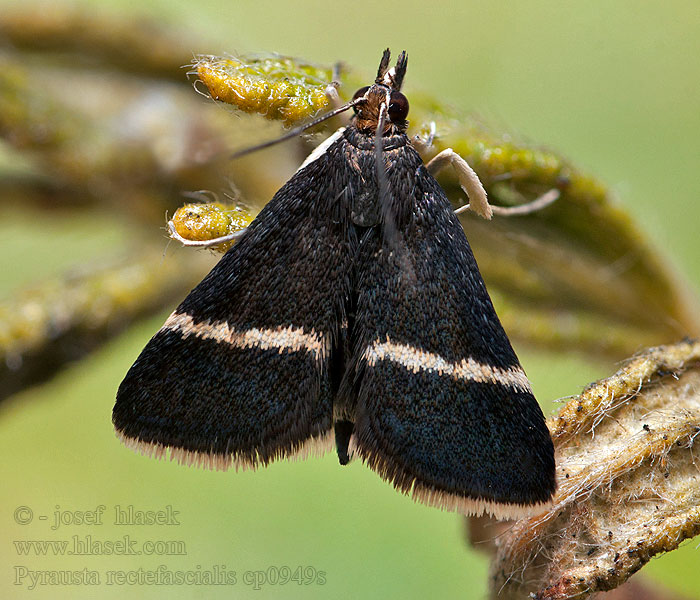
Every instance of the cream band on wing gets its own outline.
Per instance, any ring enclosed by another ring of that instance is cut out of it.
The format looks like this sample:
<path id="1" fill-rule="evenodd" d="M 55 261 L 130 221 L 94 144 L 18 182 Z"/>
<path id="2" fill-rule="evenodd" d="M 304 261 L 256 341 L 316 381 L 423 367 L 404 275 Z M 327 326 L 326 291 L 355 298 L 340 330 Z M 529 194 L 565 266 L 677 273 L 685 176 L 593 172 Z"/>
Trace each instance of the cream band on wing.
<path id="1" fill-rule="evenodd" d="M 414 373 L 422 371 L 428 371 L 458 379 L 480 383 L 496 383 L 525 392 L 532 393 L 529 381 L 523 370 L 518 366 L 505 369 L 478 362 L 471 357 L 457 362 L 449 362 L 439 355 L 406 345 L 391 342 L 387 340 L 386 342 L 376 342 L 366 349 L 362 357 L 373 367 L 378 361 L 386 359 L 399 364 Z"/>
<path id="2" fill-rule="evenodd" d="M 317 361 L 328 357 L 328 343 L 325 337 L 317 333 L 312 329 L 310 333 L 306 333 L 303 329 L 291 326 L 272 329 L 263 329 L 253 328 L 242 331 L 238 331 L 230 326 L 226 321 L 208 321 L 195 322 L 190 315 L 173 313 L 166 321 L 161 330 L 167 330 L 181 333 L 184 338 L 190 335 L 203 339 L 209 339 L 241 348 L 278 349 L 280 353 L 284 351 L 290 351 L 294 352 L 303 351 L 311 352 Z"/>

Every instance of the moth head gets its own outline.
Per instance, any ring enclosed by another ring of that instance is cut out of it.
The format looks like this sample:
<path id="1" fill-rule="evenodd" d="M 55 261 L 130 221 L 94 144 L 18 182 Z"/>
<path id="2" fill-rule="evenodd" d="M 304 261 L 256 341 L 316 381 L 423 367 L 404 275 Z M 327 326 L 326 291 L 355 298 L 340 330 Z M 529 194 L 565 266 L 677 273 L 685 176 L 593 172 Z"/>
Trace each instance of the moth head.
<path id="1" fill-rule="evenodd" d="M 409 109 L 409 103 L 406 97 L 400 91 L 407 68 L 407 55 L 405 51 L 400 54 L 395 66 L 389 69 L 390 52 L 387 48 L 383 54 L 375 81 L 373 85 L 363 87 L 356 91 L 351 102 L 356 116 L 356 125 L 359 130 L 365 132 L 375 132 L 383 110 L 386 114 L 382 117 L 384 122 L 384 135 L 404 132 L 408 124 L 406 120 Z"/>
<path id="2" fill-rule="evenodd" d="M 306 130 L 336 115 L 353 108 L 355 115 L 355 125 L 360 131 L 377 135 L 391 135 L 405 132 L 408 125 L 406 119 L 409 107 L 408 100 L 400 91 L 407 68 L 407 55 L 405 51 L 401 52 L 395 66 L 389 68 L 390 52 L 387 48 L 383 54 L 374 84 L 357 90 L 351 101 L 291 130 L 278 138 L 241 150 L 231 155 L 231 158 L 237 158 L 297 136 Z"/>

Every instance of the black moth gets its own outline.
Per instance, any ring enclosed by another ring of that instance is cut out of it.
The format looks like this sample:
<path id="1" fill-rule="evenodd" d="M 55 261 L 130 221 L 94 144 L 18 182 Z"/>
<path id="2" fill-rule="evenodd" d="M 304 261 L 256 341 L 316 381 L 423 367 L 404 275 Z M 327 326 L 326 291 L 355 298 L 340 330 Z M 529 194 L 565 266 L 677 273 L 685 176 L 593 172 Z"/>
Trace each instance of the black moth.
<path id="1" fill-rule="evenodd" d="M 390 69 L 388 49 L 384 54 L 375 83 L 358 91 L 350 104 L 356 115 L 309 159 L 275 195 L 232 248 L 171 315 L 146 346 L 120 385 L 112 418 L 119 436 L 128 444 L 144 452 L 212 468 L 255 467 L 296 454 L 330 449 L 334 440 L 341 465 L 355 455 L 401 491 L 424 503 L 469 514 L 488 513 L 500 518 L 516 517 L 542 510 L 556 490 L 553 443 L 527 379 L 494 310 L 464 232 L 446 196 L 430 172 L 440 161 L 425 165 L 406 134 L 408 102 L 400 90 L 408 62 L 404 52 Z M 453 152 L 448 161 L 471 171 Z"/>

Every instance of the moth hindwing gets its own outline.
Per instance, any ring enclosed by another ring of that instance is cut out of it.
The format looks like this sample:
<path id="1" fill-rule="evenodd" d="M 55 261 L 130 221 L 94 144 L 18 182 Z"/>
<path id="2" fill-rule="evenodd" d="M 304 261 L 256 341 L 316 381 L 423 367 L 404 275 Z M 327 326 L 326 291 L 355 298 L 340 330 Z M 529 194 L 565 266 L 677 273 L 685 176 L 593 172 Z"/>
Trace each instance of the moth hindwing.
<path id="1" fill-rule="evenodd" d="M 147 453 L 170 454 L 182 462 L 216 468 L 261 466 L 280 458 L 331 447 L 334 439 L 341 464 L 355 454 L 398 489 L 427 504 L 467 513 L 512 517 L 543 509 L 555 491 L 553 444 L 529 383 L 497 317 L 466 238 L 448 199 L 406 136 L 408 102 L 400 91 L 407 64 L 405 52 L 391 69 L 386 50 L 375 83 L 358 91 L 349 106 L 356 112 L 350 124 L 308 160 L 276 194 L 233 247 L 186 298 L 146 346 L 120 385 L 112 419 L 123 441 Z"/>

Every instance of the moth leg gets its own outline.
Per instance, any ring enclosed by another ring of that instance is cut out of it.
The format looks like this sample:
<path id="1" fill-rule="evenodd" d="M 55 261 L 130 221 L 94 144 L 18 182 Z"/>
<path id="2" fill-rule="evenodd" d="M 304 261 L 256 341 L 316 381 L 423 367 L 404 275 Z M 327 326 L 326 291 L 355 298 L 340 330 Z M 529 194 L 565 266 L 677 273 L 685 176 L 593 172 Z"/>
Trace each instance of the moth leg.
<path id="1" fill-rule="evenodd" d="M 559 190 L 555 189 L 550 190 L 534 200 L 526 204 L 512 207 L 505 207 L 490 205 L 483 186 L 476 173 L 467 162 L 459 154 L 448 148 L 435 156 L 426 166 L 430 173 L 434 175 L 448 165 L 452 166 L 456 171 L 460 185 L 469 198 L 469 203 L 455 210 L 456 215 L 470 209 L 486 219 L 490 219 L 493 214 L 501 216 L 521 216 L 530 214 L 543 209 L 555 202 L 560 196 Z"/>
<path id="2" fill-rule="evenodd" d="M 553 188 L 530 202 L 522 205 L 507 207 L 492 205 L 490 207 L 493 214 L 506 217 L 527 215 L 542 210 L 560 198 L 560 192 L 558 189 Z M 469 203 L 455 210 L 455 214 L 460 214 L 471 208 Z"/>
<path id="3" fill-rule="evenodd" d="M 477 174 L 465 160 L 451 148 L 447 148 L 439 153 L 427 163 L 426 167 L 430 173 L 434 175 L 440 171 L 448 165 L 453 167 L 457 175 L 461 187 L 469 199 L 469 204 L 458 209 L 457 213 L 469 209 L 486 219 L 491 219 L 494 209 L 488 202 L 486 192 Z"/>
<path id="4" fill-rule="evenodd" d="M 501 216 L 511 217 L 512 216 L 521 216 L 531 214 L 540 211 L 558 200 L 560 196 L 560 190 L 553 188 L 530 202 L 525 204 L 509 207 L 490 205 L 492 213 Z M 455 214 L 459 214 L 471 208 L 469 203 L 455 210 Z"/>
<path id="5" fill-rule="evenodd" d="M 560 196 L 560 190 L 553 188 L 530 202 L 525 204 L 511 207 L 491 206 L 493 213 L 500 216 L 521 216 L 540 211 L 558 200 Z M 461 207 L 454 212 L 458 213 L 466 207 Z"/>
<path id="6" fill-rule="evenodd" d="M 324 91 L 331 104 L 334 109 L 339 108 L 342 104 L 338 91 L 341 84 L 340 79 L 340 73 L 342 68 L 342 64 L 338 62 L 333 67 L 331 82 L 325 87 Z"/>
<path id="7" fill-rule="evenodd" d="M 433 144 L 434 139 L 436 135 L 436 124 L 434 120 L 429 123 L 429 130 L 427 136 L 417 135 L 412 138 L 412 143 L 415 148 L 422 154 L 428 150 Z"/>

